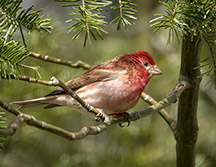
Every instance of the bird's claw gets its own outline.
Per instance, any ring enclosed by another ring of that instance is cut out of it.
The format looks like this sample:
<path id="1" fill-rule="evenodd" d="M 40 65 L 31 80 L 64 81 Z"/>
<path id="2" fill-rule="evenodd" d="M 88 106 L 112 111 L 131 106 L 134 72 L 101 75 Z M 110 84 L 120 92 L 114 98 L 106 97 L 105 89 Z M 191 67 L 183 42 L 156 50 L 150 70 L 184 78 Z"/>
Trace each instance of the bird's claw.
<path id="1" fill-rule="evenodd" d="M 103 122 L 105 120 L 106 114 L 104 112 L 100 112 L 95 116 L 94 120 L 98 122 L 98 121 L 102 120 Z"/>
<path id="2" fill-rule="evenodd" d="M 130 124 L 130 117 L 129 113 L 125 112 L 124 113 L 120 113 L 127 119 L 127 127 L 126 125 L 127 128 Z M 121 123 L 118 125 L 122 128 L 126 126 L 125 125 L 121 125 L 123 124 Z"/>
<path id="3" fill-rule="evenodd" d="M 98 122 L 98 121 L 102 120 L 104 122 L 108 124 L 111 124 L 112 119 L 110 118 L 112 117 L 107 116 L 103 111 L 99 110 L 99 113 L 95 116 L 94 120 Z"/>
<path id="4" fill-rule="evenodd" d="M 109 114 L 109 116 L 112 116 L 117 115 L 115 116 L 119 115 L 123 115 L 125 119 L 126 117 L 127 121 L 127 128 L 130 124 L 130 114 L 126 112 L 122 112 L 124 113 L 117 113 Z M 126 126 L 121 124 L 123 123 L 121 123 L 118 125 L 122 128 Z"/>

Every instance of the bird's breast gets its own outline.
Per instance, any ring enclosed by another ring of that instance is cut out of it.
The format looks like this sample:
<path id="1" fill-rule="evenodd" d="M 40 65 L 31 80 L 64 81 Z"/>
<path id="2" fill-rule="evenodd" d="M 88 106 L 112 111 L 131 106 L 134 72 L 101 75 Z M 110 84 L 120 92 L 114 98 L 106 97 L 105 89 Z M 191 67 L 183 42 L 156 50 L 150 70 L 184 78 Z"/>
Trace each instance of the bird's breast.
<path id="1" fill-rule="evenodd" d="M 104 109 L 102 110 L 107 114 L 123 112 L 132 107 L 137 103 L 139 98 L 142 91 L 142 89 L 138 88 L 137 85 L 134 85 L 133 82 L 129 82 L 128 78 L 126 75 L 125 77 L 113 79 L 114 80 L 110 80 L 98 82 L 93 83 L 78 89 L 76 93 L 86 102 L 96 108 Z"/>

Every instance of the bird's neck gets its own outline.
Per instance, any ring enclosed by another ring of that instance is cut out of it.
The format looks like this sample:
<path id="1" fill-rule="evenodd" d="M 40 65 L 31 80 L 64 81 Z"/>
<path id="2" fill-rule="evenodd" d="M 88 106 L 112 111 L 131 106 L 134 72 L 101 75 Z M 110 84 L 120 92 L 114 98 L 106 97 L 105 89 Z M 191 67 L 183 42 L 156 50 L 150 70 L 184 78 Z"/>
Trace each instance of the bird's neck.
<path id="1" fill-rule="evenodd" d="M 150 77 L 149 73 L 146 69 L 142 68 L 140 68 L 133 70 L 133 72 L 131 74 L 130 78 L 134 78 L 132 80 L 132 84 L 137 88 L 135 89 L 139 89 L 142 92 L 144 89 L 146 85 L 149 81 L 151 77 Z"/>

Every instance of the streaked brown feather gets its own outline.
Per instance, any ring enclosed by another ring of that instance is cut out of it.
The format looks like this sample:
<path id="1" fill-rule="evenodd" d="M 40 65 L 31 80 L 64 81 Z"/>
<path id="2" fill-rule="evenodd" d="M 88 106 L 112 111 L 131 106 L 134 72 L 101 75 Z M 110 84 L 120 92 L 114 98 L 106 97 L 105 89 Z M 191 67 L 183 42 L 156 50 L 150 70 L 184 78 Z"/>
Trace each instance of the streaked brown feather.
<path id="1" fill-rule="evenodd" d="M 116 70 L 120 70 L 118 71 L 125 70 L 125 68 L 124 67 L 120 65 L 115 62 L 111 63 L 111 64 L 107 70 L 107 65 L 108 63 L 109 62 L 105 62 L 94 67 L 89 70 L 76 78 L 73 79 L 66 82 L 65 85 L 72 89 L 74 91 L 82 87 L 96 82 L 108 80 L 116 78 L 116 75 L 112 75 L 114 74 L 110 72 L 111 69 L 115 70 L 115 73 L 117 73 Z M 64 94 L 65 92 L 62 88 L 58 88 L 46 96 L 51 96 L 55 95 Z M 106 68 L 103 67 L 106 66 Z"/>

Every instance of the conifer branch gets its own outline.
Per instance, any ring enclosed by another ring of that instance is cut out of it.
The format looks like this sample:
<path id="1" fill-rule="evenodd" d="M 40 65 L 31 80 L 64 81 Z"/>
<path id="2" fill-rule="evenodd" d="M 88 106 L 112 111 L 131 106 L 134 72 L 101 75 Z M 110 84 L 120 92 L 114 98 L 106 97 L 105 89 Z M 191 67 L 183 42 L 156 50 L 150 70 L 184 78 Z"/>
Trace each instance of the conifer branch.
<path id="1" fill-rule="evenodd" d="M 68 33 L 72 32 L 72 31 L 76 33 L 72 36 L 72 40 L 74 40 L 80 38 L 83 34 L 84 36 L 84 48 L 87 44 L 87 42 L 91 43 L 91 39 L 97 40 L 99 36 L 99 38 L 103 39 L 103 32 L 104 34 L 108 33 L 104 28 L 107 24 L 108 23 L 104 20 L 105 16 L 101 13 L 106 11 L 103 8 L 111 4 L 113 2 L 109 0 L 93 0 L 95 1 L 89 0 L 76 0 L 72 1 L 64 0 L 58 0 L 56 1 L 67 2 L 71 2 L 68 4 L 69 3 L 61 5 L 64 7 L 68 7 L 72 6 L 73 11 L 69 14 L 73 16 L 73 18 L 66 21 L 67 23 L 72 22 L 72 25 L 68 27 Z"/>
<path id="2" fill-rule="evenodd" d="M 134 7 L 137 5 L 131 0 L 117 0 L 118 5 L 114 6 L 111 7 L 111 9 L 115 10 L 119 10 L 119 16 L 118 16 L 115 18 L 110 22 L 111 24 L 115 22 L 117 26 L 117 30 L 121 30 L 121 26 L 125 27 L 126 30 L 130 24 L 131 25 L 136 24 L 132 21 L 138 19 L 135 16 L 135 15 L 137 11 Z"/>
<path id="3" fill-rule="evenodd" d="M 38 30 L 40 32 L 44 31 L 49 32 L 53 28 L 50 24 L 50 19 L 43 19 L 44 16 L 40 16 L 41 9 L 33 11 L 34 5 L 31 6 L 27 9 L 23 9 L 22 4 L 23 0 L 0 0 L 0 31 L 1 35 L 0 40 L 0 80 L 2 76 L 9 79 L 11 74 L 17 75 L 19 71 L 18 66 L 21 66 L 27 68 L 36 69 L 36 72 L 38 72 L 36 68 L 20 64 L 29 54 L 22 29 L 24 26 L 29 32 L 34 30 Z M 20 31 L 23 41 L 23 45 L 13 39 L 13 35 L 16 30 L 19 26 Z"/>
<path id="4" fill-rule="evenodd" d="M 216 38 L 216 31 L 214 25 L 216 18 L 216 1 L 209 0 L 203 1 L 182 1 L 170 0 L 165 2 L 160 0 L 160 3 L 166 8 L 165 10 L 166 14 L 155 14 L 156 18 L 150 21 L 151 26 L 155 28 L 154 33 L 163 28 L 169 30 L 168 38 L 167 43 L 170 43 L 172 37 L 174 40 L 173 34 L 175 34 L 177 38 L 185 36 L 189 36 L 191 41 L 196 40 L 195 43 L 200 39 L 209 46 L 210 54 L 208 58 L 201 62 L 201 66 L 195 68 L 197 69 L 203 67 L 207 67 L 207 70 L 205 70 L 200 77 L 204 76 L 208 76 L 215 79 L 215 88 L 216 86 L 216 44 L 215 40 Z"/>
<path id="5" fill-rule="evenodd" d="M 17 74 L 18 68 L 17 70 L 17 65 L 27 57 L 29 53 L 27 49 L 24 46 L 17 42 L 12 40 L 8 42 L 5 42 L 5 39 L 2 37 L 0 37 L 0 78 L 3 76 L 7 77 L 5 78 L 10 78 L 10 74 L 13 73 L 13 74 Z"/>
<path id="6" fill-rule="evenodd" d="M 51 32 L 49 31 L 53 28 L 52 27 L 50 24 L 50 19 L 43 19 L 44 16 L 40 16 L 41 9 L 34 11 L 33 12 L 34 5 L 31 6 L 27 9 L 23 9 L 21 5 L 21 3 L 24 1 L 20 0 L 2 0 L 0 3 L 0 17 L 1 15 L 0 24 L 1 22 L 0 26 L 1 30 L 6 29 L 7 29 L 7 34 L 11 36 L 16 30 L 19 25 L 22 25 L 30 31 L 34 30 L 35 29 L 41 32 L 42 31 Z"/>

